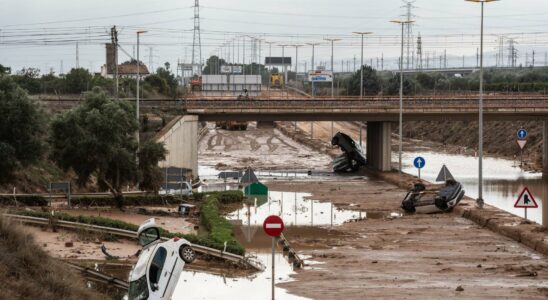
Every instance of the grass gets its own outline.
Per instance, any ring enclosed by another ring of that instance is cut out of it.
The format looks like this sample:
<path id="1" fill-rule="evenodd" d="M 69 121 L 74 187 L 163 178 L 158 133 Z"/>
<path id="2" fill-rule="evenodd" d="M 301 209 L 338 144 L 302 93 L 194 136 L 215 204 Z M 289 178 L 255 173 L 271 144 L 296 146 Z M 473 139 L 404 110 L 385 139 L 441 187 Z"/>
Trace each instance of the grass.
<path id="1" fill-rule="evenodd" d="M 85 280 L 77 273 L 59 261 L 47 255 L 40 246 L 36 244 L 31 234 L 16 225 L 5 220 L 0 215 L 0 277 L 3 281 L 0 285 L 0 299 L 42 299 L 46 300 L 71 299 L 79 300 L 98 299 L 107 299 L 106 295 L 100 294 L 86 287 Z"/>

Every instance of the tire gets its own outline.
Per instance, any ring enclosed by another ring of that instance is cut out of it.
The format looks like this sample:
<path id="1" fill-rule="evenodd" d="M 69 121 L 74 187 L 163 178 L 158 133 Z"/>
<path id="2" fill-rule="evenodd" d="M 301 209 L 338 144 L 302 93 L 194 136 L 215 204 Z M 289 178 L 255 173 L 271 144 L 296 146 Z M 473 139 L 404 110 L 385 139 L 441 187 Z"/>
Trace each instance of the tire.
<path id="1" fill-rule="evenodd" d="M 195 260 L 196 256 L 195 252 L 190 245 L 182 245 L 179 249 L 179 255 L 182 260 L 189 264 L 193 262 Z"/>

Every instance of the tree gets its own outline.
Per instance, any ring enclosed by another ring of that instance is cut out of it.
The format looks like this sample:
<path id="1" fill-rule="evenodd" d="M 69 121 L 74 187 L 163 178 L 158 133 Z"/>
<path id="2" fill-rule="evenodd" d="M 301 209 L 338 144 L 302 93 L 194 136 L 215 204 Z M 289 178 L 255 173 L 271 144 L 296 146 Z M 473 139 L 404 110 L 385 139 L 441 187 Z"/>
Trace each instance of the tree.
<path id="1" fill-rule="evenodd" d="M 116 101 L 108 97 L 104 90 L 95 87 L 91 92 L 85 93 L 83 103 L 77 107 L 60 115 L 53 121 L 51 138 L 52 148 L 52 157 L 57 164 L 65 170 L 72 169 L 78 175 L 78 185 L 85 185 L 94 175 L 101 189 L 110 191 L 114 196 L 119 206 L 123 206 L 123 199 L 121 187 L 128 184 L 138 182 L 138 173 L 135 154 L 137 147 L 135 135 L 138 125 L 134 117 L 135 111 L 130 103 L 123 101 Z M 154 170 L 154 166 L 150 165 L 161 159 L 161 155 L 155 152 L 146 160 L 140 163 L 140 168 L 144 170 Z"/>
<path id="2" fill-rule="evenodd" d="M 217 56 L 213 55 L 206 61 L 206 65 L 201 73 L 205 75 L 215 74 L 219 74 L 220 67 L 221 65 L 225 65 L 226 63 L 224 59 L 221 59 Z"/>
<path id="3" fill-rule="evenodd" d="M 363 67 L 363 81 L 364 95 L 377 95 L 380 90 L 380 81 L 375 70 L 372 67 L 364 65 Z M 360 95 L 360 88 L 361 70 L 359 70 L 351 76 L 346 83 L 346 87 L 349 95 Z"/>
<path id="4" fill-rule="evenodd" d="M 158 191 L 163 181 L 163 175 L 160 168 L 158 166 L 159 161 L 166 159 L 167 151 L 163 144 L 157 143 L 150 141 L 146 141 L 148 142 L 143 143 L 141 147 L 139 152 L 140 172 L 142 175 L 139 185 L 141 189 L 149 190 Z"/>
<path id="5" fill-rule="evenodd" d="M 29 98 L 26 92 L 22 89 L 9 77 L 1 75 L 0 80 L 0 181 L 8 181 L 12 174 L 17 168 L 20 165 L 24 166 L 37 161 L 42 157 L 46 150 L 46 146 L 44 139 L 47 129 L 47 119 L 44 112 L 40 108 L 39 104 Z"/>
<path id="6" fill-rule="evenodd" d="M 40 74 L 40 70 L 35 68 L 24 68 L 20 71 L 18 71 L 16 75 L 12 76 L 14 80 L 21 88 L 25 89 L 28 93 L 33 94 L 40 93 L 41 87 L 39 76 Z"/>
<path id="7" fill-rule="evenodd" d="M 90 83 L 92 79 L 92 75 L 86 69 L 82 68 L 72 68 L 65 78 L 66 88 L 67 93 L 81 93 L 85 91 L 89 90 Z"/>
<path id="8" fill-rule="evenodd" d="M 396 76 L 391 77 L 388 81 L 386 92 L 386 94 L 391 95 L 398 95 L 400 90 L 400 76 L 398 75 L 394 75 Z M 411 80 L 404 76 L 403 85 L 403 94 L 405 95 L 409 95 L 413 94 L 414 89 L 413 88 L 413 83 Z"/>
<path id="9" fill-rule="evenodd" d="M 9 75 L 11 72 L 11 68 L 9 67 L 3 66 L 1 63 L 0 66 L 0 76 L 5 75 Z"/>

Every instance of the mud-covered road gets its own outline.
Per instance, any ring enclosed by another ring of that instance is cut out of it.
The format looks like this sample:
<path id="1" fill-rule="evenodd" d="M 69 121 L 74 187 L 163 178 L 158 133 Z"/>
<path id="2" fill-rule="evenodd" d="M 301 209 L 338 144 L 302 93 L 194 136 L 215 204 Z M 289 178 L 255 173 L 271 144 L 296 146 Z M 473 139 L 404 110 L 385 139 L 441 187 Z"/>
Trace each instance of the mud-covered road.
<path id="1" fill-rule="evenodd" d="M 272 191 L 304 192 L 311 193 L 311 199 L 334 202 L 338 207 L 349 207 L 366 212 L 367 219 L 338 226 L 329 234 L 308 236 L 303 235 L 291 236 L 288 231 L 286 236 L 302 257 L 308 257 L 309 266 L 293 275 L 295 281 L 279 284 L 293 294 L 314 299 L 432 299 L 450 298 L 473 299 L 546 299 L 548 295 L 548 258 L 514 241 L 493 232 L 455 214 L 413 215 L 403 215 L 399 207 L 405 191 L 391 184 L 367 177 L 335 177 L 324 180 L 320 178 L 286 181 L 272 180 L 266 183 Z M 222 163 L 225 168 L 236 168 L 243 164 L 257 168 L 266 166 L 275 169 L 301 168 L 305 166 L 326 167 L 331 160 L 328 156 L 296 143 L 276 129 L 257 129 L 253 127 L 247 132 L 232 132 L 211 130 L 201 144 L 200 153 L 200 162 L 212 166 Z M 331 126 L 327 123 L 317 126 L 318 137 L 325 137 Z M 352 126 L 345 124 L 335 124 L 336 128 L 347 128 Z M 310 125 L 303 122 L 301 131 Z M 278 147 L 273 150 L 270 143 L 275 143 Z"/>
<path id="2" fill-rule="evenodd" d="M 217 169 L 242 169 L 249 167 L 260 170 L 315 169 L 327 170 L 332 160 L 327 156 L 320 154 L 308 147 L 301 145 L 282 134 L 279 130 L 271 128 L 257 128 L 256 123 L 250 123 L 247 131 L 232 131 L 215 128 L 213 123 L 208 123 L 209 132 L 201 139 L 199 147 L 199 165 L 217 167 Z"/>

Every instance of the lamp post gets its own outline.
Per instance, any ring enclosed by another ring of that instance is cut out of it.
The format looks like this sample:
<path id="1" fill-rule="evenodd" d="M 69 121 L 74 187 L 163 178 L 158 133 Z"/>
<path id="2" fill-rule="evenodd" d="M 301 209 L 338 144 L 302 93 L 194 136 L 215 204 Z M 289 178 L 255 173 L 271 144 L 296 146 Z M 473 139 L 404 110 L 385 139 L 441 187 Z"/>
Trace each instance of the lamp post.
<path id="1" fill-rule="evenodd" d="M 364 35 L 372 34 L 372 32 L 353 32 L 353 34 L 361 35 L 361 54 L 360 75 L 360 100 L 364 99 L 363 98 L 363 90 L 364 92 L 363 83 L 363 69 L 364 69 L 363 65 L 364 43 Z M 362 145 L 362 125 L 360 122 L 359 131 L 359 140 L 360 148 Z"/>
<path id="2" fill-rule="evenodd" d="M 298 48 L 303 46 L 304 45 L 296 44 L 290 46 L 294 46 L 296 51 L 295 64 L 295 74 L 296 78 L 295 78 L 297 81 L 298 67 Z M 294 122 L 295 131 L 296 133 L 297 127 L 297 121 Z"/>
<path id="3" fill-rule="evenodd" d="M 401 45 L 400 68 L 400 89 L 399 94 L 400 98 L 399 121 L 399 160 L 398 169 L 400 174 L 402 171 L 402 161 L 403 139 L 403 124 L 402 126 L 403 118 L 403 62 L 404 40 L 404 25 L 412 23 L 415 21 L 410 21 L 392 20 L 391 23 L 401 24 Z"/>
<path id="4" fill-rule="evenodd" d="M 483 96 L 483 77 L 484 73 L 483 66 L 483 42 L 484 20 L 484 3 L 499 1 L 500 0 L 466 0 L 464 1 L 471 2 L 481 3 L 481 13 L 480 54 L 480 68 L 479 107 L 479 139 L 478 144 L 479 160 L 478 167 L 479 171 L 478 186 L 478 197 L 476 201 L 477 208 L 483 208 L 484 204 L 483 195 Z"/>
<path id="5" fill-rule="evenodd" d="M 139 160 L 138 156 L 140 144 L 140 139 L 139 135 L 140 131 L 140 102 L 139 97 L 140 99 L 140 53 L 139 55 L 140 47 L 140 35 L 145 33 L 148 31 L 137 31 L 136 36 L 137 34 L 137 60 L 136 83 L 136 117 L 138 126 L 137 129 L 136 134 L 137 148 L 136 157 L 136 161 L 137 167 L 139 164 Z"/>
<path id="6" fill-rule="evenodd" d="M 333 74 L 332 78 L 331 91 L 331 96 L 333 99 L 334 95 L 334 81 L 335 77 L 334 68 L 334 42 L 336 41 L 340 41 L 341 39 L 334 38 L 330 39 L 328 38 L 324 38 L 324 40 L 332 42 L 331 43 L 331 71 Z"/>
<path id="7" fill-rule="evenodd" d="M 275 42 L 265 41 L 269 46 L 269 58 L 270 58 L 268 66 L 266 64 L 266 59 L 265 62 L 265 66 L 267 67 L 268 71 L 268 81 L 267 90 L 270 91 L 271 81 L 271 67 L 272 49 L 272 44 Z M 270 98 L 270 93 L 268 93 L 268 94 Z"/>
<path id="8" fill-rule="evenodd" d="M 312 70 L 315 71 L 314 57 L 315 51 L 314 52 L 315 48 L 316 45 L 320 45 L 320 43 L 308 43 L 306 44 L 312 46 Z M 311 81 L 312 98 L 316 97 L 315 96 L 314 87 L 314 81 Z M 311 138 L 313 138 L 313 120 L 311 123 Z"/>

